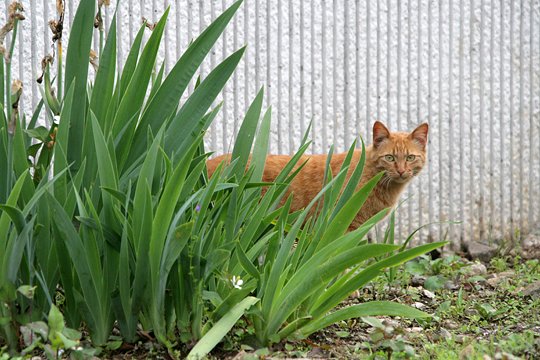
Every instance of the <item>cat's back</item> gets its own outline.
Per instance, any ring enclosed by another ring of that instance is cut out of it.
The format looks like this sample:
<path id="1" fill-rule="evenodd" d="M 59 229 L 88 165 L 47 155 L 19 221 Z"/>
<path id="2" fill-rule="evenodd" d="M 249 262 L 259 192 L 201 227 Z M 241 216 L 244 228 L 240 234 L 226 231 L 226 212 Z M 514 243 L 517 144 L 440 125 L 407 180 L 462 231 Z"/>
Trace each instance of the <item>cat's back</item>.
<path id="1" fill-rule="evenodd" d="M 328 154 L 309 154 L 301 156 L 292 169 L 296 169 L 300 166 L 303 166 L 296 181 L 301 180 L 308 181 L 317 183 L 322 181 L 327 163 Z M 267 155 L 264 168 L 263 181 L 274 181 L 280 173 L 292 159 L 292 155 Z M 211 159 L 207 161 L 207 166 L 209 177 L 213 174 L 220 163 L 224 162 L 229 163 L 231 158 L 231 154 L 224 154 Z M 334 176 L 338 173 L 347 153 L 333 154 L 330 165 Z M 351 165 L 355 165 L 358 161 L 360 157 L 360 152 L 355 150 L 352 160 Z"/>

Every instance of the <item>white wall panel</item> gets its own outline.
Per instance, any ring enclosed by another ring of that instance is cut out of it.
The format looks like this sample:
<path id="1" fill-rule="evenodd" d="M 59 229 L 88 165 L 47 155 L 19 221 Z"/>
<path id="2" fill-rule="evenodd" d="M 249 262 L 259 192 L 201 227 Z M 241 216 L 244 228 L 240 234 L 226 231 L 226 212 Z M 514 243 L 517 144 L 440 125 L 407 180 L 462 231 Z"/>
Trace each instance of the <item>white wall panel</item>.
<path id="1" fill-rule="evenodd" d="M 463 222 L 458 225 L 433 225 L 421 233 L 421 240 L 447 238 L 457 245 L 472 238 L 490 242 L 527 232 L 540 224 L 540 2 L 536 0 L 453 0 L 441 1 L 419 0 L 331 0 L 322 1 L 246 0 L 201 69 L 202 76 L 234 50 L 248 44 L 245 56 L 223 94 L 224 108 L 205 139 L 208 147 L 218 152 L 230 151 L 244 112 L 260 87 L 265 86 L 266 105 L 273 107 L 271 148 L 273 153 L 291 153 L 296 149 L 308 124 L 312 121 L 313 152 L 326 152 L 332 143 L 341 152 L 359 135 L 370 140 L 372 123 L 378 118 L 395 130 L 407 130 L 426 120 L 430 123 L 429 164 L 403 197 L 408 198 L 398 216 L 399 231 L 402 237 L 423 223 L 454 220 Z M 143 17 L 156 22 L 168 5 L 172 8 L 160 56 L 168 70 L 194 37 L 233 1 L 229 0 L 194 1 L 186 0 L 124 0 L 118 7 L 120 68 Z M 41 97 L 34 79 L 41 73 L 40 59 L 52 49 L 47 22 L 56 16 L 54 0 L 23 0 L 27 19 L 23 22 L 13 71 L 24 83 L 23 109 L 28 114 Z M 67 0 L 64 45 L 78 1 Z M 106 26 L 110 23 L 116 4 L 113 0 L 105 15 Z M 2 23 L 7 11 L 2 11 Z"/>

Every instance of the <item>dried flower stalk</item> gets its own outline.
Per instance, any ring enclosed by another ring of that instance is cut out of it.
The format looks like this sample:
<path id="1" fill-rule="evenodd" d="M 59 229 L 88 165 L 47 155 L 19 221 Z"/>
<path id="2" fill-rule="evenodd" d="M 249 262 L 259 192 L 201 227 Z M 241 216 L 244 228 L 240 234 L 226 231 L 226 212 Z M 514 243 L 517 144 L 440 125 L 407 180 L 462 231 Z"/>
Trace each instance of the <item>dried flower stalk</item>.
<path id="1" fill-rule="evenodd" d="M 9 32 L 11 32 L 14 28 L 16 21 L 22 20 L 26 19 L 22 13 L 24 11 L 23 7 L 21 3 L 17 1 L 13 1 L 8 8 L 8 18 L 7 22 L 0 30 L 0 53 L 8 60 L 8 55 L 6 49 L 4 45 L 5 38 Z"/>

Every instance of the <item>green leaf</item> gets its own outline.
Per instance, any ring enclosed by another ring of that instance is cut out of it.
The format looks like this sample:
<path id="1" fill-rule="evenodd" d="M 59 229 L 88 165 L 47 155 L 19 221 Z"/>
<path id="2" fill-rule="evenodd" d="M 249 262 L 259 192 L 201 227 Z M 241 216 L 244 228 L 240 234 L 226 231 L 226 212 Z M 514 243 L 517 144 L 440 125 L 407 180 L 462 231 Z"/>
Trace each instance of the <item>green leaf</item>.
<path id="1" fill-rule="evenodd" d="M 157 54 L 161 41 L 167 20 L 170 8 L 168 7 L 152 31 L 152 33 L 145 46 L 129 80 L 125 93 L 122 93 L 121 100 L 114 124 L 115 134 L 122 128 L 125 122 L 135 114 L 135 110 L 139 110 L 142 105 L 147 90 L 150 83 L 151 77 L 157 57 Z M 122 81 L 126 80 L 122 77 Z"/>
<path id="2" fill-rule="evenodd" d="M 253 149 L 253 153 L 251 161 L 251 165 L 254 169 L 251 178 L 251 182 L 256 183 L 260 182 L 264 171 L 264 167 L 268 150 L 271 120 L 271 107 L 269 107 L 263 117 L 255 142 Z"/>
<path id="3" fill-rule="evenodd" d="M 386 327 L 380 319 L 370 316 L 366 316 L 361 318 L 363 322 L 377 329 L 383 329 Z"/>
<path id="4" fill-rule="evenodd" d="M 95 147 L 95 151 L 97 155 L 98 173 L 101 185 L 116 190 L 118 187 L 117 179 L 118 179 L 112 157 L 109 151 L 107 143 L 98 121 L 92 113 L 91 117 L 93 136 Z"/>
<path id="5" fill-rule="evenodd" d="M 147 187 L 151 188 L 154 178 L 155 167 L 158 160 L 158 154 L 163 135 L 161 131 L 157 135 L 147 153 L 138 175 L 133 202 L 134 209 L 133 218 L 134 245 L 136 249 L 138 249 L 141 241 L 147 241 L 151 235 L 151 227 L 142 226 L 142 224 L 152 220 L 152 207 L 151 203 L 145 205 Z M 144 206 L 150 207 L 143 212 Z M 145 217 L 150 215 L 150 220 Z"/>
<path id="6" fill-rule="evenodd" d="M 57 336 L 57 334 L 62 332 L 64 328 L 64 318 L 62 314 L 57 307 L 52 303 L 48 316 L 49 338 L 49 340 L 53 341 L 52 337 Z"/>
<path id="7" fill-rule="evenodd" d="M 28 243 L 32 235 L 34 228 L 34 222 L 35 218 L 32 218 L 24 227 L 17 237 L 13 236 L 14 241 L 10 241 L 5 251 L 3 262 L 6 267 L 5 269 L 7 278 L 11 283 L 15 284 L 20 272 L 20 266 L 23 256 L 25 247 Z M 0 284 L 2 279 L 0 276 Z"/>
<path id="8" fill-rule="evenodd" d="M 20 176 L 17 180 L 10 192 L 5 206 L 15 207 L 19 199 L 24 183 L 27 179 L 28 175 L 28 171 Z M 0 216 L 0 250 L 4 251 L 6 247 L 8 242 L 8 238 L 10 223 L 10 215 L 4 211 Z"/>
<path id="9" fill-rule="evenodd" d="M 26 143 L 23 130 L 22 125 L 21 119 L 17 116 L 15 133 L 13 137 L 12 150 L 13 160 L 13 168 L 15 176 L 19 176 L 25 172 L 28 168 L 28 163 L 26 153 Z M 26 196 L 30 190 L 27 186 L 31 186 L 30 183 L 26 183 L 22 194 L 24 201 Z M 48 163 L 45 165 L 48 166 Z"/>
<path id="10" fill-rule="evenodd" d="M 137 321 L 138 316 L 133 314 L 132 313 L 132 302 L 130 290 L 131 290 L 133 269 L 134 265 L 130 264 L 131 251 L 128 236 L 128 222 L 125 220 L 123 227 L 119 260 L 118 286 L 119 300 L 113 302 L 113 306 L 115 306 L 115 313 L 117 317 L 122 335 L 127 341 L 131 342 L 135 341 Z M 126 194 L 131 194 L 131 184 Z"/>
<path id="11" fill-rule="evenodd" d="M 303 265 L 290 279 L 283 288 L 272 307 L 273 311 L 269 314 L 268 333 L 275 333 L 279 327 L 288 317 L 292 312 L 296 310 L 303 301 L 315 292 L 319 291 L 323 287 L 331 280 L 347 269 L 368 259 L 383 255 L 397 249 L 397 246 L 381 244 L 369 244 L 359 247 L 350 249 L 339 254 L 332 256 L 330 252 L 332 250 L 330 245 L 325 252 L 321 251 Z"/>
<path id="12" fill-rule="evenodd" d="M 170 117 L 178 106 L 180 100 L 191 79 L 202 62 L 225 28 L 240 5 L 242 1 L 237 1 L 208 26 L 188 48 L 181 57 L 167 76 L 154 97 L 150 99 L 149 103 L 142 116 L 135 135 L 129 157 L 127 163 L 132 163 L 144 150 L 146 146 L 146 133 L 149 126 L 154 133 L 160 128 L 164 121 Z"/>
<path id="13" fill-rule="evenodd" d="M 86 106 L 86 93 L 88 73 L 89 57 L 92 39 L 95 10 L 95 0 L 81 0 L 77 9 L 71 28 L 67 52 L 65 70 L 65 84 L 70 86 L 73 82 L 74 89 L 73 104 L 70 116 L 70 121 L 68 146 L 66 150 L 69 163 L 74 162 L 72 171 L 76 172 L 79 168 L 82 158 L 82 143 L 85 120 Z"/>
<path id="14" fill-rule="evenodd" d="M 113 156 L 109 151 L 107 144 L 98 122 L 93 113 L 91 115 L 92 129 L 98 168 L 98 174 L 100 182 L 103 186 L 114 189 L 118 189 L 118 175 L 116 174 Z M 114 198 L 107 192 L 103 191 L 103 210 L 104 218 L 103 222 L 112 226 L 114 225 L 114 219 L 113 204 Z"/>
<path id="15" fill-rule="evenodd" d="M 35 321 L 37 322 L 32 322 L 25 325 L 26 327 L 32 331 L 32 333 L 37 334 L 44 340 L 47 340 L 47 338 L 49 331 L 48 325 L 45 322 L 41 321 Z"/>
<path id="16" fill-rule="evenodd" d="M 152 219 L 153 215 L 152 206 L 152 202 L 150 190 L 147 180 L 143 178 L 143 180 L 137 184 L 136 194 L 136 198 L 134 202 L 134 207 L 136 210 L 134 216 L 134 230 L 137 240 L 134 245 L 136 250 L 136 255 L 135 274 L 133 282 L 132 299 L 133 299 L 132 310 L 133 315 L 137 314 L 146 301 L 145 292 L 147 288 L 148 284 L 151 279 L 149 271 L 149 260 L 150 239 L 153 230 L 152 225 Z M 154 260 L 156 261 L 160 259 L 160 258 Z"/>
<path id="17" fill-rule="evenodd" d="M 160 201 L 156 209 L 155 216 L 153 220 L 153 230 L 150 242 L 150 248 L 151 268 L 154 272 L 154 280 L 157 280 L 156 277 L 159 266 L 159 260 L 163 255 L 162 253 L 169 224 L 171 220 L 189 168 L 189 165 L 198 146 L 198 143 L 203 139 L 199 136 L 199 140 L 193 143 L 190 149 L 186 152 L 173 172 L 165 187 Z"/>
<path id="18" fill-rule="evenodd" d="M 29 299 L 33 299 L 35 294 L 35 289 L 36 291 L 37 286 L 24 285 L 17 287 L 17 291 L 27 298 Z"/>
<path id="19" fill-rule="evenodd" d="M 47 140 L 49 136 L 49 130 L 42 126 L 40 126 L 35 128 L 31 129 L 24 130 L 30 137 L 43 141 Z"/>
<path id="20" fill-rule="evenodd" d="M 53 196 L 48 193 L 46 195 L 51 211 L 51 216 L 54 220 L 54 228 L 56 232 L 56 236 L 64 242 L 76 273 L 80 284 L 85 284 L 81 288 L 84 301 L 83 303 L 87 308 L 85 319 L 89 326 L 93 342 L 97 344 L 105 343 L 107 339 L 113 324 L 110 315 L 110 304 L 108 303 L 109 297 L 104 295 L 106 291 L 103 281 L 103 273 L 99 277 L 94 274 L 101 269 L 96 269 L 95 263 L 99 261 L 99 255 L 94 252 L 90 252 L 91 249 L 85 246 L 85 243 L 95 246 L 95 241 L 88 241 L 84 243 L 75 229 L 72 221 L 63 208 Z M 94 258 L 97 255 L 98 259 Z"/>
<path id="21" fill-rule="evenodd" d="M 371 179 L 347 201 L 329 224 L 320 241 L 318 246 L 323 247 L 330 243 L 334 239 L 344 234 L 358 213 L 373 189 L 383 175 L 382 171 Z"/>
<path id="22" fill-rule="evenodd" d="M 148 98 L 151 99 L 154 97 L 156 93 L 159 89 L 162 83 L 165 69 L 165 64 L 163 61 L 157 74 L 158 75 L 153 75 L 152 86 L 149 93 Z"/>
<path id="23" fill-rule="evenodd" d="M 341 302 L 345 298 L 353 291 L 360 288 L 377 276 L 383 269 L 397 266 L 416 257 L 439 247 L 444 246 L 447 242 L 437 242 L 434 243 L 422 245 L 400 252 L 389 257 L 374 263 L 360 272 L 345 284 L 339 284 L 337 289 L 330 287 L 328 291 L 319 297 L 312 307 L 311 314 L 315 317 L 321 316 Z"/>
<path id="24" fill-rule="evenodd" d="M 232 160 L 238 159 L 235 165 L 235 170 L 233 174 L 239 179 L 243 176 L 250 156 L 254 138 L 260 116 L 263 98 L 263 89 L 261 89 L 253 101 L 248 110 L 238 132 L 237 139 L 234 146 L 231 159 Z"/>
<path id="25" fill-rule="evenodd" d="M 164 250 L 164 259 L 161 265 L 160 274 L 160 278 L 163 279 L 163 284 L 165 284 L 170 271 L 171 271 L 173 265 L 179 257 L 181 252 L 190 238 L 193 227 L 193 222 L 188 222 L 177 227 L 174 231 L 174 236 L 171 241 L 166 243 Z"/>
<path id="26" fill-rule="evenodd" d="M 136 127 L 137 115 L 141 112 L 146 93 L 157 56 L 157 54 L 170 8 L 167 8 L 164 14 L 156 25 L 142 53 L 136 68 L 125 92 L 120 101 L 112 126 L 112 131 L 115 137 L 121 133 L 121 129 L 126 129 L 118 146 L 119 166 L 123 169 L 123 163 L 127 157 L 133 138 Z M 127 126 L 128 122 L 131 125 Z"/>
<path id="27" fill-rule="evenodd" d="M 136 35 L 125 62 L 123 68 L 119 86 L 120 88 L 119 98 L 122 98 L 130 82 L 134 72 L 137 65 L 138 57 L 144 34 L 146 26 L 143 22 Z"/>
<path id="28" fill-rule="evenodd" d="M 237 242 L 236 250 L 235 253 L 237 257 L 239 262 L 247 273 L 258 280 L 260 279 L 260 275 L 259 272 L 245 253 L 240 244 L 240 242 Z"/>
<path id="29" fill-rule="evenodd" d="M 283 319 L 272 318 L 270 315 L 275 313 L 280 303 L 273 300 L 280 295 L 282 289 L 279 287 L 280 279 L 284 273 L 285 267 L 291 250 L 299 230 L 309 213 L 311 209 L 324 194 L 327 190 L 331 188 L 334 182 L 339 180 L 343 176 L 345 176 L 345 172 L 340 172 L 337 176 L 328 183 L 315 197 L 302 212 L 281 244 L 274 262 L 272 263 L 270 275 L 267 280 L 266 287 L 264 291 L 266 295 L 262 300 L 263 313 L 271 319 L 272 325 L 269 332 L 273 333 L 277 330 Z"/>
<path id="30" fill-rule="evenodd" d="M 74 82 L 67 89 L 62 110 L 60 114 L 60 119 L 57 131 L 53 157 L 54 157 L 54 163 L 53 172 L 55 176 L 68 168 L 68 155 L 67 157 L 69 135 L 71 124 L 71 114 L 74 91 Z M 60 203 L 65 204 L 68 192 L 67 187 L 67 176 L 60 178 L 54 189 L 54 193 Z"/>
<path id="31" fill-rule="evenodd" d="M 426 279 L 424 283 L 424 288 L 430 291 L 435 291 L 443 288 L 447 280 L 444 276 L 440 275 L 435 275 L 437 276 L 431 276 Z"/>
<path id="32" fill-rule="evenodd" d="M 330 314 L 326 314 L 322 317 L 311 322 L 299 331 L 302 337 L 306 337 L 310 334 L 335 323 L 352 318 L 371 316 L 397 316 L 409 318 L 423 318 L 430 317 L 431 315 L 403 304 L 386 301 L 373 301 L 371 302 L 349 306 L 338 310 Z"/>
<path id="33" fill-rule="evenodd" d="M 20 234 L 23 230 L 26 223 L 23 213 L 17 208 L 9 205 L 0 205 L 0 210 L 1 210 L 7 214 L 8 214 L 16 228 Z"/>
<path id="34" fill-rule="evenodd" d="M 63 348 L 70 349 L 78 345 L 79 343 L 79 341 L 77 340 L 73 340 L 69 338 L 64 334 L 62 333 L 58 333 L 57 335 L 60 340 L 61 340 Z"/>
<path id="35" fill-rule="evenodd" d="M 230 330 L 244 313 L 247 310 L 260 300 L 254 297 L 253 297 L 247 297 L 236 305 L 227 313 L 200 339 L 187 356 L 187 359 L 200 359 L 206 356 L 221 340 Z"/>
<path id="36" fill-rule="evenodd" d="M 361 178 L 363 171 L 365 163 L 366 155 L 365 145 L 363 140 L 361 137 L 361 149 L 360 158 L 352 174 L 349 179 L 345 188 L 342 193 L 334 210 L 331 216 L 331 219 L 338 213 L 345 204 L 353 195 Z M 353 159 L 354 161 L 354 154 Z"/>
<path id="37" fill-rule="evenodd" d="M 60 112 L 61 106 L 53 91 L 50 76 L 50 66 L 51 65 L 47 64 L 44 71 L 44 80 L 42 94 L 43 95 L 42 99 L 44 99 L 47 106 L 49 108 L 53 115 L 58 115 Z"/>
<path id="38" fill-rule="evenodd" d="M 234 53 L 217 66 L 194 91 L 171 122 L 166 132 L 165 139 L 165 151 L 170 157 L 174 154 L 181 154 L 186 151 L 193 141 L 199 135 L 197 127 L 198 123 L 212 104 L 237 66 L 245 50 L 245 46 Z"/>
<path id="39" fill-rule="evenodd" d="M 426 274 L 427 271 L 426 266 L 417 261 L 410 261 L 405 264 L 405 271 L 413 275 L 422 275 Z"/>
<path id="40" fill-rule="evenodd" d="M 108 129 L 110 125 L 105 123 L 106 120 L 107 110 L 112 99 L 115 79 L 117 42 L 116 35 L 116 12 L 110 25 L 106 43 L 101 56 L 95 82 L 90 101 L 90 108 L 95 115 L 100 125 L 104 129 Z"/>
<path id="41" fill-rule="evenodd" d="M 44 100 L 42 98 L 37 105 L 35 109 L 33 109 L 33 113 L 30 121 L 27 126 L 27 128 L 34 128 L 37 122 L 40 117 L 40 114 L 44 104 Z"/>
<path id="42" fill-rule="evenodd" d="M 482 303 L 484 304 L 476 304 L 475 307 L 483 318 L 488 319 L 490 319 L 497 315 L 498 313 L 497 309 L 490 304 L 486 303 Z"/>

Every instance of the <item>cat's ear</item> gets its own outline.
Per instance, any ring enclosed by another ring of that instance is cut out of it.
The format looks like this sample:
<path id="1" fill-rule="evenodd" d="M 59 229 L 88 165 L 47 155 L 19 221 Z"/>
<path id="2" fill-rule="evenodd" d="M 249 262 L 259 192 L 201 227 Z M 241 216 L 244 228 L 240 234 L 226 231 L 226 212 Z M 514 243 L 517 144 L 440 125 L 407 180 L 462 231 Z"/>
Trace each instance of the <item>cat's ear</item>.
<path id="1" fill-rule="evenodd" d="M 389 130 L 388 130 L 382 122 L 378 121 L 376 121 L 373 126 L 373 144 L 375 148 L 379 147 L 383 142 L 389 138 L 390 134 Z"/>
<path id="2" fill-rule="evenodd" d="M 428 131 L 429 127 L 427 123 L 422 123 L 424 124 L 419 125 L 416 129 L 412 131 L 409 137 L 423 148 L 425 148 L 425 147 L 427 143 Z"/>

